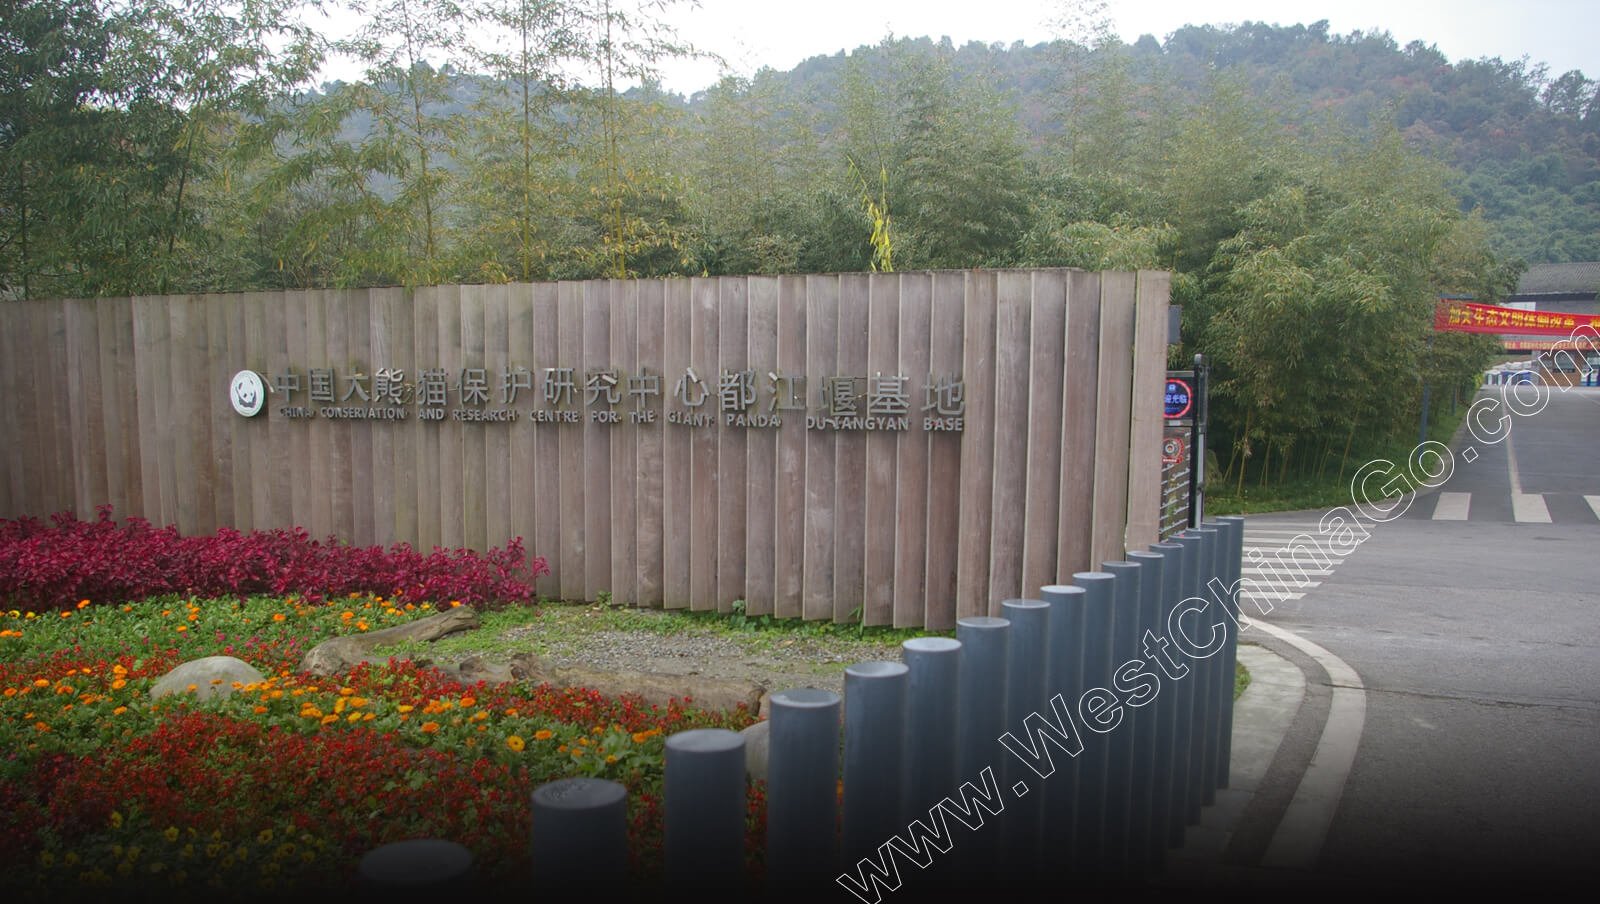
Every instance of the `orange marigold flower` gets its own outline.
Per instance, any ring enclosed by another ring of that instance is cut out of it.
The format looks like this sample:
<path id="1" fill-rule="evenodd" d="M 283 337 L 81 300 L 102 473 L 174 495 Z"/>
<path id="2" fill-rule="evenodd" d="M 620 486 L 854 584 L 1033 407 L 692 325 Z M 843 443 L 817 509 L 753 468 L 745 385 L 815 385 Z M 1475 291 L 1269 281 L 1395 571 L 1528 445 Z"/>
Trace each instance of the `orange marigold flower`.
<path id="1" fill-rule="evenodd" d="M 368 623 L 364 621 L 357 621 L 356 626 L 358 631 L 367 631 L 369 627 Z"/>
<path id="2" fill-rule="evenodd" d="M 375 719 L 376 714 L 370 711 L 362 714 L 362 721 L 369 722 Z"/>
<path id="3" fill-rule="evenodd" d="M 632 735 L 632 740 L 636 743 L 643 743 L 648 740 L 649 736 L 646 732 L 640 731 L 642 732 L 637 732 Z"/>
<path id="4" fill-rule="evenodd" d="M 460 700 L 460 705 L 464 708 L 468 708 L 476 705 L 476 698 L 469 696 L 463 696 Z"/>
<path id="5" fill-rule="evenodd" d="M 281 613 L 275 613 L 271 619 L 275 622 L 284 622 L 287 618 L 286 614 L 279 612 Z"/>
<path id="6" fill-rule="evenodd" d="M 126 712 L 128 708 L 125 706 L 117 706 L 113 711 L 113 715 L 120 715 Z"/>
<path id="7" fill-rule="evenodd" d="M 437 732 L 440 728 L 440 724 L 434 721 L 424 722 L 421 728 L 422 731 L 429 734 Z"/>
<path id="8" fill-rule="evenodd" d="M 411 712 L 415 707 L 409 704 L 399 704 L 396 709 L 402 714 Z"/>
<path id="9" fill-rule="evenodd" d="M 260 705 L 253 706 L 253 713 L 258 714 L 264 714 L 268 712 L 268 707 Z"/>
<path id="10" fill-rule="evenodd" d="M 579 747 L 575 747 L 570 750 L 571 755 L 576 758 L 582 756 L 585 752 L 584 748 Z"/>
<path id="11" fill-rule="evenodd" d="M 51 682 L 43 678 L 34 680 L 34 685 L 41 688 L 50 686 Z"/>
<path id="12" fill-rule="evenodd" d="M 187 625 L 180 625 L 176 627 L 176 631 L 180 632 L 184 632 L 188 630 Z"/>
<path id="13" fill-rule="evenodd" d="M 197 691 L 198 685 L 193 683 L 187 685 L 186 691 L 193 692 Z"/>
<path id="14" fill-rule="evenodd" d="M 34 724 L 35 729 L 40 732 L 48 732 L 50 729 L 46 723 L 39 721 Z"/>
<path id="15" fill-rule="evenodd" d="M 18 692 L 16 688 L 6 688 L 3 694 L 7 697 L 14 697 Z"/>
<path id="16" fill-rule="evenodd" d="M 91 604 L 89 599 L 83 599 L 78 602 L 77 607 L 78 609 L 82 609 L 87 607 Z"/>
<path id="17" fill-rule="evenodd" d="M 346 717 L 346 721 L 353 723 L 359 721 L 360 721 L 362 714 L 358 712 L 350 712 Z"/>
<path id="18" fill-rule="evenodd" d="M 450 600 L 450 608 L 456 608 L 462 605 L 459 600 Z"/>
<path id="19" fill-rule="evenodd" d="M 542 741 L 551 739 L 554 735 L 553 731 L 546 729 L 541 729 L 535 732 L 534 739 Z"/>
<path id="20" fill-rule="evenodd" d="M 125 687 L 128 682 L 122 678 L 116 678 L 111 684 L 111 688 L 114 690 L 119 690 Z"/>
<path id="21" fill-rule="evenodd" d="M 338 716 L 333 714 L 327 714 L 320 720 L 320 724 L 325 725 L 338 721 Z"/>
<path id="22" fill-rule="evenodd" d="M 72 611 L 63 611 L 60 613 L 62 618 L 67 618 L 72 615 Z"/>
<path id="23" fill-rule="evenodd" d="M 616 755 L 612 754 L 608 754 L 605 759 L 608 764 L 617 762 L 618 759 Z"/>

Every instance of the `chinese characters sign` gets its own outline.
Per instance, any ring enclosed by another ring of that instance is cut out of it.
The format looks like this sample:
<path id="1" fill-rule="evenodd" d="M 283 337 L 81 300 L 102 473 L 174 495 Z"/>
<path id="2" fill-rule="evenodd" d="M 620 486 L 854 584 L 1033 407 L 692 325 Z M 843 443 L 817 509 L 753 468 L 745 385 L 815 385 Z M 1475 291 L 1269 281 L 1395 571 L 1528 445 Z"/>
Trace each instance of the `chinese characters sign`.
<path id="1" fill-rule="evenodd" d="M 1533 335 L 1569 335 L 1581 325 L 1600 329 L 1600 316 L 1550 311 L 1536 311 L 1472 303 L 1453 299 L 1441 299 L 1436 308 L 1434 323 L 1434 330 L 1479 333 Z"/>
<path id="2" fill-rule="evenodd" d="M 815 430 L 962 432 L 965 412 L 964 385 L 960 374 L 928 374 L 915 379 L 905 374 L 828 375 L 812 381 L 807 375 L 755 369 L 702 372 L 691 366 L 676 374 L 628 373 L 614 367 L 581 371 L 571 367 L 531 368 L 519 365 L 496 368 L 470 367 L 449 373 L 437 366 L 412 372 L 385 366 L 370 373 L 326 367 L 291 368 L 264 377 L 276 414 L 288 419 L 459 421 L 481 423 L 579 424 L 664 423 L 692 427 L 778 428 L 788 419 Z"/>

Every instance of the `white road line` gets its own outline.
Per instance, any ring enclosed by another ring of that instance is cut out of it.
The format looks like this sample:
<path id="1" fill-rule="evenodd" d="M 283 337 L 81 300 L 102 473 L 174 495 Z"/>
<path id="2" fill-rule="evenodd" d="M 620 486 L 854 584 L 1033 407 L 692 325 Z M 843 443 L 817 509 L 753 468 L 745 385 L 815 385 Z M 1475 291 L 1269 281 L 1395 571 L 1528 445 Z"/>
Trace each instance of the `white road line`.
<path id="1" fill-rule="evenodd" d="M 1438 494 L 1437 506 L 1432 516 L 1433 520 L 1445 520 L 1464 521 L 1468 520 L 1468 515 L 1471 493 L 1465 492 L 1442 492 Z"/>
<path id="2" fill-rule="evenodd" d="M 1330 651 L 1291 632 L 1259 620 L 1251 620 L 1249 629 L 1259 629 L 1296 647 L 1317 661 L 1328 673 L 1333 690 L 1329 713 L 1316 749 L 1262 861 L 1262 866 L 1308 870 L 1315 866 L 1352 767 L 1364 727 L 1366 703 L 1363 682 L 1354 669 Z"/>
<path id="3" fill-rule="evenodd" d="M 1264 600 L 1270 602 L 1274 602 L 1303 599 L 1306 594 L 1302 592 L 1296 592 L 1278 593 L 1270 591 L 1253 592 L 1241 590 L 1240 599 L 1253 601 Z"/>
<path id="4" fill-rule="evenodd" d="M 1584 499 L 1595 514 L 1598 520 L 1600 518 L 1600 495 L 1585 495 Z"/>
<path id="5" fill-rule="evenodd" d="M 1262 567 L 1247 566 L 1241 567 L 1241 574 L 1248 575 L 1282 575 L 1292 570 L 1295 575 L 1326 576 L 1333 574 L 1333 569 L 1317 567 L 1322 563 L 1304 563 L 1300 564 L 1284 562 L 1282 568 L 1274 566 Z"/>
<path id="6" fill-rule="evenodd" d="M 1514 520 L 1519 523 L 1551 523 L 1552 520 L 1542 494 L 1527 494 L 1514 492 L 1512 496 L 1512 503 Z"/>
<path id="7" fill-rule="evenodd" d="M 1508 468 L 1510 487 L 1514 502 L 1516 497 L 1523 494 L 1522 487 L 1517 467 L 1512 438 L 1508 432 L 1506 439 L 1506 444 Z"/>

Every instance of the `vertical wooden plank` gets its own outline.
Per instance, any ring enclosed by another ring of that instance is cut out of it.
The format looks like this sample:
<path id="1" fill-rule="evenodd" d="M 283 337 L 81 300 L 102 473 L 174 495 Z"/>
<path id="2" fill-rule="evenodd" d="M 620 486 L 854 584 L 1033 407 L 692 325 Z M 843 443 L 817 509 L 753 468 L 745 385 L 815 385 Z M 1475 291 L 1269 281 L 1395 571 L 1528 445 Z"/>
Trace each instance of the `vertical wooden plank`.
<path id="1" fill-rule="evenodd" d="M 717 433 L 718 504 L 716 605 L 719 611 L 730 612 L 733 601 L 747 596 L 745 546 L 748 430 L 723 424 L 725 412 L 720 390 L 723 375 L 740 373 L 748 368 L 747 325 L 748 282 L 742 277 L 721 277 L 718 281 L 718 362 L 707 378 L 713 392 L 712 402 L 718 420 Z"/>
<path id="2" fill-rule="evenodd" d="M 159 524 L 161 514 L 160 508 L 156 413 L 157 384 L 156 359 L 164 356 L 165 331 L 166 327 L 164 313 L 159 297 L 130 298 L 132 313 L 131 345 L 128 359 L 135 385 L 138 451 L 134 458 L 138 465 L 139 515 Z M 38 478 L 34 476 L 31 486 L 38 486 Z"/>
<path id="3" fill-rule="evenodd" d="M 885 625 L 894 622 L 894 585 L 897 524 L 895 471 L 898 437 L 895 431 L 871 430 L 866 433 L 865 507 L 864 511 L 863 616 L 865 625 Z M 887 421 L 884 398 L 892 395 L 899 374 L 899 275 L 886 273 L 872 275 L 868 281 L 868 352 L 865 371 L 867 377 L 861 414 L 871 419 L 881 417 Z"/>
<path id="4" fill-rule="evenodd" d="M 718 428 L 714 425 L 683 428 L 690 433 L 690 522 L 688 552 L 690 563 L 690 607 L 695 610 L 715 609 L 717 604 L 718 538 Z M 706 415 L 715 419 L 718 408 L 718 279 L 697 278 L 690 281 L 690 337 L 688 370 L 680 375 L 686 399 L 700 399 L 699 408 L 680 401 L 690 416 Z"/>
<path id="5" fill-rule="evenodd" d="M 815 379 L 820 387 L 821 377 L 807 377 L 807 313 L 806 278 L 799 276 L 779 277 L 776 362 L 775 373 L 794 383 L 772 388 L 788 395 L 777 400 L 778 412 L 784 421 L 776 436 L 776 480 L 774 500 L 774 612 L 778 617 L 791 618 L 804 615 L 803 601 L 806 503 L 807 407 L 808 380 Z"/>
<path id="6" fill-rule="evenodd" d="M 567 428 L 551 423 L 533 425 L 535 466 L 533 500 L 536 511 L 534 518 L 534 546 L 537 555 L 545 556 L 552 573 L 539 579 L 536 586 L 540 596 L 562 596 L 563 521 L 565 517 L 562 490 L 565 483 L 561 469 L 561 434 Z M 529 363 L 534 385 L 533 403 L 540 412 L 551 408 L 541 397 L 548 377 L 544 369 L 556 367 L 561 363 L 560 290 L 556 284 L 542 283 L 532 287 L 529 293 L 532 358 Z"/>
<path id="7" fill-rule="evenodd" d="M 805 506 L 802 605 L 805 619 L 830 619 L 834 617 L 834 526 L 836 522 L 836 481 L 837 439 L 832 430 L 811 430 L 808 425 L 805 435 Z M 805 277 L 806 334 L 805 363 L 808 398 L 813 406 L 822 397 L 826 378 L 837 373 L 840 277 L 836 275 L 814 275 Z"/>
<path id="8" fill-rule="evenodd" d="M 450 425 L 460 436 L 459 484 L 462 518 L 460 545 L 482 551 L 487 545 L 487 497 L 490 490 L 486 484 L 487 425 L 483 422 L 461 421 Z M 468 370 L 484 370 L 483 379 L 488 380 L 485 358 L 485 336 L 484 285 L 464 285 L 459 287 L 459 355 L 456 367 L 451 371 L 451 379 L 458 387 L 457 404 L 460 411 L 478 411 L 493 407 L 493 400 L 468 402 Z"/>
<path id="9" fill-rule="evenodd" d="M 865 617 L 866 467 L 867 438 L 861 430 L 840 430 L 836 435 L 834 549 L 834 618 L 836 622 L 848 622 Z M 859 399 L 859 413 L 864 415 L 869 342 L 870 278 L 864 274 L 845 274 L 840 277 L 837 323 L 837 359 L 833 376 L 850 380 Z"/>
<path id="10" fill-rule="evenodd" d="M 635 491 L 635 601 L 638 606 L 661 607 L 664 602 L 664 507 L 666 479 L 664 449 L 666 432 L 663 411 L 663 395 L 670 390 L 665 375 L 665 300 L 669 285 L 680 283 L 685 290 L 688 284 L 681 280 L 651 280 L 638 282 L 634 321 L 635 343 L 634 372 L 644 383 L 638 387 L 642 393 L 624 400 L 624 408 L 634 421 L 636 486 Z M 653 396 L 642 391 L 652 386 L 658 391 Z M 674 510 L 681 515 L 685 509 Z"/>
<path id="11" fill-rule="evenodd" d="M 52 300 L 47 306 L 46 324 L 48 372 L 47 382 L 51 400 L 48 417 L 43 426 L 48 433 L 53 452 L 50 461 L 52 503 L 50 507 L 51 512 L 74 510 L 75 491 L 73 434 L 68 396 L 70 381 L 67 342 L 67 303 L 62 300 Z"/>
<path id="12" fill-rule="evenodd" d="M 560 575 L 561 597 L 570 600 L 587 599 L 585 481 L 585 424 L 558 424 L 561 522 Z M 584 341 L 584 283 L 564 282 L 558 286 L 558 317 L 559 345 L 547 367 L 562 367 L 560 375 L 575 385 L 581 380 L 586 364 Z M 582 413 L 582 394 L 572 390 L 554 407 Z M 547 369 L 544 380 L 549 384 L 553 374 Z"/>
<path id="13" fill-rule="evenodd" d="M 1004 271 L 997 275 L 996 292 L 993 486 L 989 594 L 990 614 L 998 615 L 998 606 L 1003 599 L 1023 596 L 1022 575 L 1022 554 L 1025 538 L 1025 493 L 1029 463 L 1027 457 L 1029 376 L 1031 367 L 1029 334 L 1031 315 L 1033 273 Z"/>
<path id="14" fill-rule="evenodd" d="M 28 304 L 19 302 L 0 305 L 0 428 L 8 440 L 3 444 L 5 468 L 0 477 L 1 493 L 5 506 L 1 511 L 9 518 L 32 514 L 27 503 L 25 473 L 30 452 L 26 438 L 32 433 L 32 404 L 22 391 L 26 372 L 31 362 L 21 352 Z"/>
<path id="15" fill-rule="evenodd" d="M 1091 558 L 1094 499 L 1097 407 L 1099 376 L 1100 320 L 1100 274 L 1080 271 L 1067 272 L 1066 324 L 1063 345 L 1065 350 L 1061 453 L 1061 479 L 1057 568 L 1057 581 L 1070 582 L 1073 573 L 1099 569 L 1099 561 Z"/>
<path id="16" fill-rule="evenodd" d="M 1091 556 L 1094 563 L 1124 559 L 1125 554 L 1123 544 L 1126 526 L 1132 377 L 1132 346 L 1134 334 L 1135 277 L 1132 272 L 1104 272 L 1101 279 L 1101 324 L 1098 397 L 1096 407 L 1095 490 Z"/>
<path id="17" fill-rule="evenodd" d="M 582 484 L 583 491 L 584 548 L 583 599 L 594 600 L 602 591 L 611 592 L 611 425 L 597 422 L 595 413 L 612 410 L 599 392 L 590 404 L 588 388 L 591 379 L 610 366 L 610 299 L 608 282 L 600 280 L 591 280 L 582 284 L 581 311 L 581 339 L 584 365 L 574 372 L 582 418 L 583 458 L 581 467 L 567 472 L 568 478 Z"/>
<path id="18" fill-rule="evenodd" d="M 101 410 L 100 345 L 99 329 L 94 300 L 72 300 L 65 302 L 65 325 L 68 401 L 74 485 L 74 509 L 80 518 L 93 518 L 95 507 L 106 502 L 107 492 L 105 474 L 105 437 L 99 415 Z"/>
<path id="19" fill-rule="evenodd" d="M 257 436 L 252 429 L 256 420 L 263 421 L 270 415 L 265 410 L 253 418 L 244 418 L 233 412 L 231 402 L 220 405 L 226 419 L 231 454 L 226 465 L 229 471 L 233 498 L 233 507 L 229 524 L 243 532 L 249 532 L 254 526 L 254 497 L 251 464 L 251 450 Z M 219 300 L 227 350 L 220 369 L 223 376 L 222 391 L 231 383 L 232 375 L 242 369 L 260 369 L 251 363 L 251 350 L 246 330 L 246 308 L 250 303 L 250 296 L 239 294 Z"/>
<path id="20" fill-rule="evenodd" d="M 327 476 L 321 483 L 321 494 L 327 498 L 327 533 L 348 545 L 352 540 L 354 518 L 350 508 L 352 502 L 352 433 L 370 431 L 370 421 L 339 420 L 326 423 L 325 460 L 317 469 Z M 350 354 L 349 328 L 346 311 L 353 293 L 347 290 L 332 290 L 322 293 L 322 345 L 312 345 L 312 357 L 339 375 L 359 378 L 358 389 L 349 399 L 338 404 L 348 407 L 369 407 L 373 405 L 374 376 L 370 368 Z M 335 389 L 335 398 L 341 400 L 349 386 Z"/>
<path id="21" fill-rule="evenodd" d="M 1021 595 L 1033 598 L 1041 587 L 1055 583 L 1059 530 L 1058 515 L 1061 493 L 1061 451 L 1064 362 L 1062 338 L 1066 322 L 1066 273 L 1060 270 L 1034 271 L 1029 338 L 1030 371 L 1026 442 L 1027 448 L 1023 555 L 1021 565 Z"/>
<path id="22" fill-rule="evenodd" d="M 924 627 L 934 631 L 954 629 L 957 616 L 957 577 L 963 518 L 960 492 L 962 464 L 961 454 L 964 432 L 941 431 L 928 434 L 927 496 L 925 586 L 926 601 Z M 926 376 L 932 395 L 925 391 L 923 405 L 934 404 L 925 414 L 943 418 L 965 418 L 966 385 L 963 374 L 964 362 L 965 277 L 961 272 L 935 272 L 932 287 L 929 366 Z M 948 393 L 940 394 L 940 383 L 952 387 Z"/>
<path id="23" fill-rule="evenodd" d="M 930 368 L 933 277 L 932 273 L 904 273 L 900 278 L 900 298 L 897 372 L 903 379 L 908 428 L 897 436 L 894 469 L 896 492 L 893 623 L 903 628 L 925 625 L 927 593 L 925 582 L 928 530 L 928 503 L 927 488 L 930 439 L 923 427 L 922 408 Z"/>
<path id="24" fill-rule="evenodd" d="M 395 422 L 375 420 L 351 423 L 351 429 L 338 433 L 337 454 L 342 457 L 347 478 L 335 493 L 335 528 L 343 540 L 357 546 L 369 546 L 376 543 L 376 505 L 372 449 L 375 435 L 394 426 Z M 336 299 L 343 310 L 344 364 L 368 375 L 373 408 L 390 407 L 391 400 L 378 398 L 378 369 L 389 365 L 376 363 L 371 353 L 371 314 L 374 289 L 341 292 Z"/>
<path id="25" fill-rule="evenodd" d="M 293 526 L 290 492 L 293 466 L 289 459 L 291 448 L 291 433 L 299 426 L 284 419 L 278 410 L 289 404 L 284 394 L 276 390 L 279 375 L 288 373 L 287 311 L 289 292 L 275 292 L 262 298 L 260 307 L 252 318 L 251 325 L 261 324 L 262 377 L 268 388 L 266 411 L 256 419 L 265 419 L 266 429 L 259 460 L 253 455 L 252 464 L 258 466 L 251 498 L 259 529 Z"/>
<path id="26" fill-rule="evenodd" d="M 692 428 L 664 423 L 661 435 L 662 485 L 662 605 L 668 609 L 689 607 L 691 602 L 691 551 L 693 544 L 693 502 L 691 483 L 693 469 Z M 691 350 L 693 305 L 690 279 L 675 279 L 667 282 L 663 289 L 661 333 L 662 337 L 661 420 L 683 411 L 681 400 L 674 397 L 673 389 L 692 365 Z"/>
<path id="27" fill-rule="evenodd" d="M 115 329 L 117 340 L 116 364 L 119 400 L 122 407 L 120 414 L 124 472 L 124 494 L 127 503 L 121 514 L 128 516 L 143 514 L 143 467 L 140 457 L 141 426 L 136 367 L 136 347 L 131 299 L 121 299 L 122 307 L 116 319 Z"/>
<path id="28" fill-rule="evenodd" d="M 448 415 L 439 424 L 439 446 L 437 464 L 439 503 L 440 545 L 453 550 L 464 546 L 465 530 L 465 490 L 467 467 L 465 456 L 464 424 Z M 462 287 L 458 285 L 437 287 L 437 355 L 449 388 L 447 395 L 452 410 L 461 407 L 459 385 L 464 365 Z"/>
<path id="29" fill-rule="evenodd" d="M 132 315 L 126 299 L 106 299 L 97 303 L 94 308 L 97 325 L 99 368 L 101 376 L 101 407 L 98 413 L 106 456 L 104 471 L 106 486 L 105 501 L 119 517 L 127 513 L 130 507 L 126 481 L 127 470 L 124 419 L 124 396 L 131 401 L 131 387 L 123 385 L 123 377 L 119 369 L 119 320 L 125 320 Z M 16 436 L 16 432 L 8 430 L 8 435 Z"/>
<path id="30" fill-rule="evenodd" d="M 319 426 L 314 418 L 288 422 L 290 455 L 279 464 L 291 489 L 289 494 L 292 510 L 287 524 L 304 527 L 317 539 L 322 537 L 313 511 L 318 490 L 315 470 L 326 465 L 315 458 L 315 428 Z M 283 403 L 298 406 L 310 406 L 308 367 L 324 365 L 320 353 L 314 358 L 310 350 L 309 322 L 316 292 L 310 291 L 288 292 L 285 307 L 288 347 L 287 365 L 299 379 L 301 389 L 286 396 Z"/>
<path id="31" fill-rule="evenodd" d="M 483 543 L 488 547 L 502 548 L 512 537 L 510 490 L 511 485 L 510 442 L 512 432 L 521 425 L 515 422 L 486 422 L 482 425 L 484 452 L 484 468 L 481 482 L 484 486 L 485 522 Z M 501 284 L 483 287 L 483 364 L 489 389 L 489 409 L 506 409 L 511 407 L 506 393 L 506 383 L 509 364 L 508 309 L 509 286 Z"/>
<path id="32" fill-rule="evenodd" d="M 518 377 L 526 375 L 529 388 L 516 388 L 514 396 L 507 397 L 506 406 L 518 412 L 519 420 L 509 425 L 507 451 L 508 456 L 507 489 L 509 537 L 521 537 L 528 559 L 551 554 L 553 550 L 538 548 L 536 537 L 536 524 L 543 507 L 535 485 L 536 459 L 536 434 L 540 429 L 529 417 L 537 402 L 535 374 L 533 286 L 519 282 L 506 287 L 506 359 L 509 372 Z"/>
<path id="33" fill-rule="evenodd" d="M 398 492 L 404 482 L 398 477 L 402 472 L 396 468 L 396 448 L 403 440 L 408 442 L 416 409 L 413 398 L 402 395 L 408 415 L 407 421 L 387 421 L 374 425 L 366 445 L 367 484 L 371 495 L 369 535 L 358 543 L 388 547 L 402 538 L 409 542 L 416 538 L 411 534 L 400 535 L 397 503 L 414 501 L 412 494 Z M 370 372 L 376 375 L 380 369 L 394 370 L 401 383 L 414 383 L 416 375 L 411 366 L 411 350 L 409 338 L 402 344 L 398 326 L 401 321 L 409 325 L 411 315 L 400 306 L 401 289 L 391 287 L 368 289 L 365 296 L 367 329 L 365 360 Z M 360 520 L 361 503 L 358 498 L 357 537 L 363 529 Z M 352 452 L 356 467 L 362 467 L 362 453 Z M 414 507 L 411 522 L 414 529 Z"/>
<path id="34" fill-rule="evenodd" d="M 1163 413 L 1160 400 L 1164 389 L 1167 346 L 1167 311 L 1171 278 L 1168 272 L 1144 270 L 1136 274 L 1136 303 L 1130 449 L 1127 528 L 1124 544 L 1127 549 L 1141 549 L 1159 540 L 1160 464 L 1163 425 Z"/>
<path id="35" fill-rule="evenodd" d="M 300 460 L 295 476 L 296 486 L 307 490 L 304 497 L 296 496 L 299 521 L 313 537 L 320 540 L 333 535 L 332 484 L 339 480 L 333 455 L 335 428 L 344 428 L 350 425 L 319 416 L 302 422 L 301 427 L 308 440 L 309 454 Z M 309 370 L 313 368 L 341 368 L 345 363 L 329 356 L 327 310 L 335 293 L 327 290 L 311 290 L 304 294 L 304 341 L 301 352 L 292 358 L 305 373 L 301 383 L 310 395 Z M 349 380 L 357 375 L 352 372 L 338 369 L 334 375 L 333 404 L 338 405 L 350 387 Z M 353 395 L 342 404 L 353 406 L 362 404 L 360 395 Z M 301 509 L 299 503 L 303 497 L 307 508 Z"/>
<path id="36" fill-rule="evenodd" d="M 418 421 L 412 434 L 412 473 L 416 475 L 416 518 L 415 535 L 417 548 L 425 553 L 442 543 L 441 506 L 441 486 L 446 477 L 442 472 L 440 458 L 442 421 Z M 422 384 L 429 372 L 445 375 L 439 340 L 439 322 L 441 302 L 437 287 L 420 287 L 412 290 L 412 336 L 417 382 Z M 402 463 L 397 449 L 397 470 Z"/>
<path id="37" fill-rule="evenodd" d="M 746 567 L 745 596 L 748 612 L 755 615 L 773 614 L 776 602 L 775 577 L 776 480 L 778 428 L 767 427 L 735 428 L 746 433 L 747 461 L 745 484 L 744 553 Z M 747 368 L 753 371 L 756 402 L 749 409 L 749 414 L 764 417 L 778 415 L 771 404 L 771 391 L 778 353 L 779 284 L 775 276 L 748 277 Z"/>
<path id="38" fill-rule="evenodd" d="M 209 420 L 211 441 L 209 457 L 213 473 L 212 532 L 221 526 L 236 526 L 234 467 L 234 421 L 238 419 L 227 396 L 232 372 L 230 365 L 235 357 L 230 341 L 228 326 L 228 313 L 237 298 L 213 294 L 198 297 L 197 301 L 204 312 L 206 324 L 206 344 L 202 352 L 205 366 L 200 392 L 202 416 Z"/>
<path id="39" fill-rule="evenodd" d="M 637 443 L 642 430 L 630 420 L 634 400 L 628 394 L 629 378 L 637 374 L 637 312 L 641 283 L 636 280 L 612 280 L 607 286 L 609 298 L 609 354 L 603 366 L 615 371 L 618 404 L 598 406 L 596 410 L 612 412 L 618 419 L 605 430 L 610 446 L 610 576 L 608 585 L 615 601 L 639 606 L 637 576 L 637 498 L 638 468 Z"/>
<path id="40" fill-rule="evenodd" d="M 958 548 L 957 617 L 990 614 L 990 538 L 992 509 L 995 415 L 995 381 L 996 273 L 979 271 L 966 274 L 963 350 L 963 373 L 966 404 L 961 453 L 960 505 L 962 529 Z"/>
<path id="41" fill-rule="evenodd" d="M 179 358 L 186 328 L 175 296 L 161 296 L 154 318 L 164 331 L 158 346 L 146 348 L 145 353 L 157 353 L 162 360 L 154 366 L 155 420 L 159 513 L 156 523 L 161 525 L 176 524 L 181 532 L 186 529 L 182 517 L 180 493 L 186 493 L 187 488 L 177 486 L 186 463 L 185 445 L 176 434 L 179 429 L 177 403 L 173 389 L 174 372 L 181 369 Z"/>
<path id="42" fill-rule="evenodd" d="M 43 427 L 48 412 L 44 398 L 45 338 L 42 334 L 42 316 L 48 301 L 25 301 L 14 304 L 17 315 L 8 338 L 13 360 L 20 362 L 22 373 L 8 401 L 19 408 L 19 429 L 14 436 L 21 451 L 20 480 L 17 487 L 21 513 L 40 517 L 52 514 L 47 509 L 45 465 L 49 452 Z"/>

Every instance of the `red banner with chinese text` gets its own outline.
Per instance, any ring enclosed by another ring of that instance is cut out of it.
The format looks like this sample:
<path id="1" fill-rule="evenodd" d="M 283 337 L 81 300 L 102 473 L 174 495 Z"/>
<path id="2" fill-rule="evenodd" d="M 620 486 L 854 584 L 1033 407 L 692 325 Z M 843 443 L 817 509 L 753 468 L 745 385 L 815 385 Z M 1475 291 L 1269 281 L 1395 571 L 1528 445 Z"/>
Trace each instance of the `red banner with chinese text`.
<path id="1" fill-rule="evenodd" d="M 1436 307 L 1434 330 L 1498 334 L 1567 336 L 1582 325 L 1600 330 L 1600 315 L 1527 310 L 1474 303 L 1452 299 L 1441 299 Z"/>

